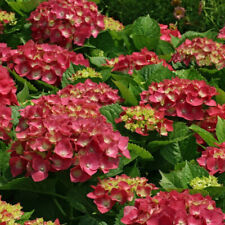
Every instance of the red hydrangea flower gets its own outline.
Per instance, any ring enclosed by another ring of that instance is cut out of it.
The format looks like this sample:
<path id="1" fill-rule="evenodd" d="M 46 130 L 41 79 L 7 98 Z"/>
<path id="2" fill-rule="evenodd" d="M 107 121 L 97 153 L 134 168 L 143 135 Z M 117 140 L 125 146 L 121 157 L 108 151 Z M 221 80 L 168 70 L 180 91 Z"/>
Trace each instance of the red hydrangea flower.
<path id="1" fill-rule="evenodd" d="M 58 95 L 49 95 L 33 101 L 32 105 L 20 110 L 21 116 L 19 123 L 16 128 L 16 135 L 17 139 L 12 145 L 11 152 L 10 164 L 12 175 L 16 176 L 26 171 L 26 176 L 31 176 L 34 181 L 41 181 L 47 178 L 49 172 L 55 172 L 71 168 L 70 173 L 70 178 L 72 182 L 83 182 L 88 179 L 100 169 L 103 173 L 107 173 L 111 169 L 117 168 L 119 164 L 119 159 L 122 155 L 130 159 L 129 151 L 127 150 L 128 138 L 121 136 L 118 131 L 113 131 L 112 125 L 106 122 L 106 119 L 99 112 L 100 105 L 92 102 L 88 103 L 85 98 L 80 99 L 65 97 L 63 98 Z"/>
<path id="2" fill-rule="evenodd" d="M 98 182 L 97 186 L 93 186 L 91 187 L 95 190 L 94 191 L 87 194 L 87 197 L 94 199 L 94 202 L 98 208 L 98 209 L 101 213 L 105 213 L 109 211 L 117 201 L 119 204 L 124 204 L 128 201 L 132 201 L 134 198 L 135 194 L 139 197 L 143 198 L 149 196 L 150 196 L 152 190 L 154 190 L 158 189 L 154 184 L 148 183 L 147 184 L 148 180 L 144 177 L 140 178 L 141 177 L 132 178 L 124 174 L 121 175 L 114 178 L 109 178 L 102 180 L 99 179 L 99 184 Z"/>
<path id="3" fill-rule="evenodd" d="M 31 29 L 32 31 L 32 36 L 35 41 L 42 42 L 50 41 L 50 43 L 54 43 L 67 48 L 71 48 L 73 43 L 77 45 L 82 46 L 87 38 L 90 38 L 91 36 L 96 37 L 100 31 L 104 29 L 104 16 L 99 13 L 97 6 L 94 2 L 83 0 L 49 0 L 48 2 L 44 2 L 39 5 L 36 10 L 32 12 L 28 20 L 32 23 Z"/>
<path id="4" fill-rule="evenodd" d="M 218 36 L 217 37 L 217 38 L 224 39 L 225 39 L 225 25 L 219 32 Z"/>
<path id="5" fill-rule="evenodd" d="M 117 123 L 121 122 L 125 122 L 125 128 L 132 131 L 144 136 L 145 136 L 149 135 L 148 131 L 152 131 L 155 130 L 161 134 L 162 135 L 167 136 L 168 132 L 169 131 L 173 131 L 173 121 L 164 118 L 164 112 L 162 111 L 157 111 L 153 108 L 152 108 L 148 105 L 137 105 L 139 106 L 127 107 L 123 107 L 124 111 L 120 114 L 120 118 L 116 119 Z"/>
<path id="6" fill-rule="evenodd" d="M 159 23 L 160 28 L 160 32 L 161 34 L 160 39 L 166 41 L 170 43 L 171 41 L 171 36 L 172 36 L 176 37 L 181 38 L 181 35 L 177 28 L 174 24 L 170 24 L 168 29 L 168 25 L 160 24 Z"/>
<path id="7" fill-rule="evenodd" d="M 16 89 L 15 84 L 13 80 L 10 76 L 7 69 L 0 65 L 0 105 L 12 105 L 16 104 L 17 105 L 18 103 L 16 95 Z"/>
<path id="8" fill-rule="evenodd" d="M 221 144 L 217 144 L 218 147 L 207 147 L 202 153 L 201 157 L 197 159 L 197 161 L 199 164 L 199 165 L 203 167 L 209 171 L 210 175 L 213 175 L 218 172 L 221 173 L 225 172 L 225 142 Z"/>
<path id="9" fill-rule="evenodd" d="M 37 44 L 30 40 L 24 45 L 18 46 L 17 50 L 12 50 L 4 57 L 2 52 L 3 57 L 0 60 L 7 63 L 9 68 L 15 69 L 16 73 L 20 75 L 21 77 L 25 77 L 31 80 L 38 80 L 40 79 L 48 84 L 57 85 L 60 83 L 63 74 L 70 65 L 71 62 L 76 65 L 80 64 L 85 66 L 89 66 L 89 62 L 84 58 L 82 54 L 76 54 L 75 52 L 71 52 L 67 50 L 55 45 L 43 44 Z M 7 47 L 5 45 L 2 51 Z"/>
<path id="10" fill-rule="evenodd" d="M 110 60 L 106 60 L 107 62 L 106 66 L 112 67 L 112 71 L 120 71 L 124 73 L 127 73 L 131 75 L 133 74 L 133 70 L 139 70 L 143 68 L 144 66 L 149 65 L 162 63 L 164 67 L 168 67 L 171 71 L 173 70 L 172 66 L 168 64 L 167 63 L 164 59 L 159 59 L 157 55 L 153 52 L 152 51 L 148 51 L 147 48 L 144 48 L 140 51 L 142 52 L 134 52 L 130 55 L 121 55 L 118 57 Z"/>
<path id="11" fill-rule="evenodd" d="M 98 84 L 93 82 L 89 79 L 88 79 L 83 83 L 79 83 L 75 85 L 69 85 L 58 92 L 58 95 L 64 98 L 65 97 L 73 97 L 77 98 L 86 99 L 87 102 L 93 102 L 97 103 L 101 106 L 118 102 L 121 102 L 122 100 L 118 94 L 118 90 L 112 89 L 111 87 L 104 83 L 100 83 Z"/>
<path id="12" fill-rule="evenodd" d="M 141 104 L 150 104 L 156 109 L 160 111 L 164 111 L 166 116 L 177 116 L 191 121 L 194 120 L 202 120 L 204 117 L 204 106 L 215 106 L 216 102 L 211 98 L 217 94 L 216 89 L 217 88 L 207 85 L 205 81 L 194 80 L 182 79 L 177 77 L 170 80 L 166 79 L 163 81 L 158 83 L 154 82 L 149 86 L 148 90 L 141 93 Z"/>
<path id="13" fill-rule="evenodd" d="M 202 67 L 203 66 L 214 66 L 219 70 L 225 67 L 225 45 L 221 43 L 214 42 L 213 40 L 206 38 L 201 38 L 197 37 L 199 38 L 195 38 L 192 40 L 186 39 L 184 43 L 183 43 L 176 49 L 176 53 L 172 56 L 172 61 L 176 63 L 177 62 L 182 62 L 186 65 L 188 66 L 192 60 L 193 61 L 196 62 L 198 66 Z"/>
<path id="14" fill-rule="evenodd" d="M 42 219 L 44 218 L 38 218 L 34 220 L 31 220 L 24 222 L 24 225 L 60 225 L 60 223 L 58 219 L 57 218 L 54 222 L 50 221 L 47 221 L 47 222 Z"/>
<path id="15" fill-rule="evenodd" d="M 210 196 L 203 197 L 201 194 L 190 195 L 188 189 L 180 193 L 176 191 L 166 192 L 159 192 L 156 196 L 152 197 L 148 197 L 141 199 L 136 199 L 134 206 L 126 206 L 124 209 L 124 215 L 120 222 L 131 225 L 136 225 L 140 224 L 145 225 L 169 225 L 180 224 L 184 225 L 188 224 L 203 225 L 223 225 L 224 223 L 225 215 L 220 208 L 216 208 L 215 200 L 214 202 Z"/>

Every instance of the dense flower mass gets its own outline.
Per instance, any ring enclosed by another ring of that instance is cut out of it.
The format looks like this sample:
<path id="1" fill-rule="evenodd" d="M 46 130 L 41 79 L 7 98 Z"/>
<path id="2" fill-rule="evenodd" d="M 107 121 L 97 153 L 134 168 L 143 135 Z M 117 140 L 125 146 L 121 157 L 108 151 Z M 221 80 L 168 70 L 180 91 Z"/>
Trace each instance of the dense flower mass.
<path id="1" fill-rule="evenodd" d="M 198 164 L 208 170 L 211 175 L 218 173 L 216 172 L 221 173 L 225 172 L 225 142 L 221 144 L 217 144 L 218 147 L 207 147 L 202 153 L 201 157 L 197 159 Z"/>
<path id="2" fill-rule="evenodd" d="M 200 194 L 195 194 L 193 195 L 189 194 L 188 189 L 180 193 L 176 191 L 166 192 L 159 192 L 156 196 L 152 197 L 148 197 L 143 199 L 136 199 L 134 206 L 126 206 L 124 209 L 124 215 L 120 222 L 131 225 L 139 225 L 137 224 L 148 225 L 186 225 L 192 224 L 195 225 L 223 225 L 225 216 L 220 208 L 216 208 L 215 202 L 208 196 L 204 197 Z"/>
<path id="3" fill-rule="evenodd" d="M 219 184 L 216 177 L 209 175 L 209 177 L 197 177 L 191 180 L 190 182 L 190 186 L 194 189 L 203 189 L 209 187 L 219 187 L 223 185 Z"/>
<path id="4" fill-rule="evenodd" d="M 20 225 L 16 223 L 16 220 L 19 220 L 24 213 L 21 210 L 22 208 L 20 204 L 18 203 L 14 205 L 12 205 L 6 202 L 1 200 L 1 195 L 0 198 L 0 224 L 5 225 Z"/>
<path id="5" fill-rule="evenodd" d="M 125 128 L 132 131 L 142 135 L 145 136 L 149 135 L 148 131 L 153 131 L 155 130 L 161 134 L 162 135 L 166 136 L 168 133 L 168 131 L 173 131 L 173 121 L 164 118 L 164 112 L 162 111 L 157 111 L 148 105 L 143 105 L 141 106 L 137 105 L 139 106 L 129 107 L 123 107 L 124 111 L 120 114 L 120 118 L 117 119 L 116 122 L 125 122 Z"/>
<path id="6" fill-rule="evenodd" d="M 218 36 L 217 37 L 217 38 L 224 39 L 225 39 L 225 25 L 219 32 Z"/>
<path id="7" fill-rule="evenodd" d="M 98 83 L 100 84 L 95 83 L 88 79 L 83 83 L 79 83 L 75 85 L 69 85 L 63 89 L 58 92 L 58 95 L 62 97 L 73 97 L 81 99 L 85 99 L 88 102 L 93 102 L 97 103 L 101 106 L 118 102 L 121 102 L 122 100 L 118 94 L 118 90 L 112 89 L 111 87 L 104 83 Z"/>
<path id="8" fill-rule="evenodd" d="M 0 224 L 3 225 L 20 225 L 20 224 L 16 222 L 21 219 L 21 218 L 24 213 L 20 204 L 20 203 L 13 205 L 1 200 L 1 195 L 0 197 Z M 42 219 L 44 218 L 36 218 L 38 219 L 27 221 L 26 221 L 22 224 L 27 225 L 60 225 L 60 223 L 58 219 L 55 220 L 55 222 L 50 221 L 46 222 Z"/>
<path id="9" fill-rule="evenodd" d="M 124 25 L 117 20 L 114 20 L 114 19 L 110 17 L 104 16 L 104 20 L 105 30 L 120 31 L 124 29 Z"/>
<path id="10" fill-rule="evenodd" d="M 33 100 L 33 104 L 21 110 L 21 117 L 18 125 L 16 128 L 16 135 L 17 139 L 12 145 L 11 152 L 10 164 L 12 175 L 16 176 L 26 171 L 26 176 L 31 176 L 34 181 L 41 181 L 47 178 L 49 172 L 56 172 L 62 170 L 70 169 L 70 178 L 72 182 L 83 182 L 88 179 L 100 169 L 103 173 L 107 173 L 111 169 L 117 168 L 119 163 L 119 157 L 123 155 L 128 158 L 130 157 L 129 152 L 127 149 L 128 141 L 128 137 L 122 137 L 118 131 L 113 131 L 112 125 L 106 122 L 106 119 L 99 112 L 99 105 L 95 103 L 89 103 L 84 99 L 68 98 L 66 97 L 62 98 L 57 95 L 52 95 L 48 96 L 44 96 L 37 100 Z"/>
<path id="11" fill-rule="evenodd" d="M 147 184 L 148 180 L 144 177 L 140 178 L 141 177 L 132 178 L 124 174 L 121 175 L 114 178 L 108 178 L 103 180 L 99 180 L 99 182 L 97 186 L 93 186 L 91 187 L 95 190 L 87 195 L 90 199 L 94 199 L 94 202 L 98 208 L 98 209 L 101 213 L 105 213 L 109 211 L 117 201 L 119 204 L 124 204 L 128 201 L 132 201 L 134 198 L 135 194 L 139 197 L 143 198 L 151 195 L 151 191 L 154 190 L 158 189 L 154 184 L 148 183 Z"/>
<path id="12" fill-rule="evenodd" d="M 9 24 L 14 24 L 16 23 L 15 14 L 16 13 L 11 12 L 9 13 L 5 11 L 1 10 L 0 11 L 0 34 L 2 34 L 4 30 L 4 25 Z"/>
<path id="13" fill-rule="evenodd" d="M 181 38 L 181 35 L 177 28 L 174 24 L 170 24 L 168 29 L 168 25 L 160 24 L 159 23 L 160 28 L 160 32 L 161 34 L 160 39 L 168 42 L 171 42 L 171 36 L 172 36 L 176 37 Z"/>
<path id="14" fill-rule="evenodd" d="M 225 45 L 221 43 L 214 42 L 213 40 L 207 38 L 203 38 L 197 37 L 199 38 L 195 38 L 192 40 L 186 39 L 184 43 L 183 43 L 176 49 L 176 53 L 172 56 L 172 61 L 176 63 L 177 62 L 182 62 L 186 65 L 188 66 L 192 61 L 196 62 L 198 66 L 202 67 L 203 66 L 214 66 L 219 70 L 225 67 Z"/>
<path id="15" fill-rule="evenodd" d="M 166 63 L 167 62 L 163 59 L 159 59 L 157 55 L 153 52 L 152 51 L 148 51 L 147 48 L 144 48 L 140 51 L 142 52 L 134 52 L 130 55 L 121 55 L 118 57 L 110 60 L 106 60 L 109 67 L 112 67 L 112 71 L 120 71 L 124 73 L 127 73 L 131 75 L 133 74 L 133 70 L 139 70 L 145 66 L 148 65 L 157 64 L 162 63 L 164 67 L 166 67 L 170 69 L 171 70 L 173 70 L 172 66 Z"/>
<path id="16" fill-rule="evenodd" d="M 12 109 L 8 107 L 3 105 L 0 105 L 0 139 L 4 140 L 8 140 L 10 138 L 9 135 L 10 131 L 11 131 L 12 126 L 11 119 L 12 121 L 11 113 L 12 115 L 11 110 Z"/>
<path id="17" fill-rule="evenodd" d="M 46 83 L 54 85 L 58 85 L 61 80 L 63 74 L 70 65 L 71 62 L 76 65 L 80 64 L 85 66 L 89 66 L 89 62 L 84 58 L 82 54 L 76 54 L 75 52 L 71 52 L 67 50 L 55 45 L 43 44 L 37 44 L 30 40 L 24 45 L 18 46 L 17 50 L 13 50 L 7 51 L 5 57 L 3 51 L 1 61 L 6 62 L 11 69 L 15 69 L 16 73 L 23 77 L 25 77 L 31 80 L 36 80 L 40 79 Z M 0 50 L 4 51 L 7 46 L 2 46 L 5 47 Z"/>
<path id="18" fill-rule="evenodd" d="M 70 79 L 71 81 L 75 81 L 79 79 L 95 78 L 103 79 L 102 78 L 102 77 L 101 73 L 100 73 L 96 71 L 92 68 L 91 67 L 87 67 L 87 68 L 80 70 L 78 70 L 74 75 L 73 73 Z"/>
<path id="19" fill-rule="evenodd" d="M 31 29 L 32 31 L 32 36 L 35 41 L 41 42 L 50 41 L 50 43 L 54 43 L 67 48 L 71 48 L 73 43 L 77 45 L 82 46 L 87 38 L 90 38 L 91 36 L 96 37 L 100 31 L 104 29 L 104 16 L 99 13 L 97 6 L 94 2 L 83 0 L 49 0 L 49 1 L 41 3 L 31 14 L 28 20 L 32 23 Z"/>
<path id="20" fill-rule="evenodd" d="M 18 103 L 16 95 L 16 88 L 15 84 L 13 80 L 10 76 L 7 69 L 0 65 L 0 105 L 17 105 Z"/>
<path id="21" fill-rule="evenodd" d="M 166 79 L 163 81 L 158 83 L 154 82 L 149 86 L 148 90 L 141 93 L 141 104 L 150 104 L 156 109 L 160 111 L 164 111 L 166 116 L 178 116 L 190 121 L 195 120 L 202 120 L 204 117 L 204 106 L 215 106 L 216 102 L 211 98 L 217 94 L 216 89 L 217 88 L 207 85 L 205 81 L 182 79 L 177 77 L 170 80 Z"/>

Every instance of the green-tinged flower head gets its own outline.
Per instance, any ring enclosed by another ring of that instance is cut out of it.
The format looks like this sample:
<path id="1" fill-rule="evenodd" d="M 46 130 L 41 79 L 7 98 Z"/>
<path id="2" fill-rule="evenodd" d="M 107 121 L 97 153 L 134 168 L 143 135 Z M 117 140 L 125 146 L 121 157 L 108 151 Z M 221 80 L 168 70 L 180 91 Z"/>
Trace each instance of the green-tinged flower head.
<path id="1" fill-rule="evenodd" d="M 105 16 L 104 19 L 105 30 L 107 30 L 120 31 L 124 29 L 124 25 L 118 21 L 113 19 L 113 18 Z"/>
<path id="2" fill-rule="evenodd" d="M 60 225 L 59 221 L 58 220 L 58 219 L 54 221 L 55 222 L 49 221 L 46 222 L 42 219 L 44 218 L 37 218 L 37 219 L 30 221 L 25 222 L 24 225 Z"/>
<path id="3" fill-rule="evenodd" d="M 12 205 L 6 202 L 1 200 L 1 195 L 0 198 L 0 224 L 5 222 L 5 224 L 10 225 L 17 225 L 16 220 L 19 220 L 23 214 L 23 212 L 21 210 L 22 208 L 20 204 L 18 203 L 14 205 Z"/>
<path id="4" fill-rule="evenodd" d="M 0 22 L 3 22 L 1 23 L 6 24 L 15 25 L 16 23 L 15 13 L 11 12 L 9 13 L 5 11 L 1 11 L 0 9 Z"/>
<path id="5" fill-rule="evenodd" d="M 95 71 L 93 68 L 88 67 L 82 70 L 77 71 L 74 75 L 73 73 L 71 80 L 76 80 L 82 78 L 98 78 L 102 79 L 102 77 L 101 73 Z"/>
<path id="6" fill-rule="evenodd" d="M 209 175 L 209 177 L 197 177 L 191 180 L 190 182 L 190 186 L 194 189 L 203 189 L 209 187 L 219 187 L 223 185 L 219 184 L 216 177 Z"/>
<path id="7" fill-rule="evenodd" d="M 173 130 L 172 121 L 168 120 L 164 118 L 164 113 L 162 112 L 157 112 L 152 108 L 148 105 L 143 106 L 139 105 L 138 106 L 130 107 L 124 107 L 124 112 L 122 112 L 119 119 L 117 119 L 117 122 L 125 122 L 125 128 L 133 132 L 146 136 L 148 135 L 148 131 L 152 131 L 156 130 L 158 132 L 162 135 L 167 135 L 167 131 L 171 131 Z"/>

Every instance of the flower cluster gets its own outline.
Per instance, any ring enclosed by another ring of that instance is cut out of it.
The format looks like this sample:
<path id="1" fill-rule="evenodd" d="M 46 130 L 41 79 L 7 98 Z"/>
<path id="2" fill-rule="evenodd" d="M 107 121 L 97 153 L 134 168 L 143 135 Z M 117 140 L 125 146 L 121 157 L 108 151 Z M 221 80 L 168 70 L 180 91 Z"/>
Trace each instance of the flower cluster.
<path id="1" fill-rule="evenodd" d="M 215 225 L 223 225 L 225 216 L 220 208 L 216 208 L 215 202 L 208 196 L 204 197 L 200 194 L 196 194 L 192 195 L 186 190 L 180 193 L 176 191 L 166 192 L 159 192 L 155 197 L 149 197 L 141 199 L 136 199 L 134 206 L 126 206 L 124 209 L 124 215 L 120 222 L 131 225 L 136 225 L 140 224 L 145 225 L 171 225 L 178 224 Z"/>
<path id="2" fill-rule="evenodd" d="M 8 140 L 10 138 L 9 135 L 10 132 L 12 127 L 11 119 L 12 121 L 11 114 L 11 108 L 8 107 L 3 105 L 0 105 L 0 139 L 4 140 Z"/>
<path id="3" fill-rule="evenodd" d="M 105 213 L 109 211 L 117 201 L 119 204 L 124 204 L 128 201 L 132 201 L 134 198 L 135 194 L 139 197 L 143 198 L 151 195 L 151 191 L 154 190 L 158 189 L 154 184 L 148 183 L 147 184 L 148 180 L 144 177 L 140 178 L 141 177 L 132 178 L 124 174 L 121 175 L 114 178 L 108 178 L 103 180 L 99 180 L 99 182 L 97 186 L 93 186 L 91 187 L 95 190 L 94 191 L 87 194 L 88 198 L 94 199 L 94 202 L 101 213 Z"/>
<path id="4" fill-rule="evenodd" d="M 9 60 L 9 59 L 12 54 L 12 49 L 9 47 L 8 47 L 6 43 L 0 43 L 0 64 L 2 64 L 8 60 Z"/>
<path id="5" fill-rule="evenodd" d="M 172 61 L 176 63 L 177 62 L 182 62 L 186 65 L 188 66 L 192 60 L 193 61 L 196 62 L 198 66 L 202 67 L 203 66 L 214 66 L 219 70 L 225 67 L 225 45 L 221 43 L 214 42 L 213 40 L 207 38 L 203 38 L 197 37 L 199 38 L 195 38 L 192 40 L 186 39 L 184 43 L 183 43 L 176 49 L 176 53 L 172 56 Z"/>
<path id="6" fill-rule="evenodd" d="M 124 25 L 117 20 L 114 20 L 114 19 L 110 17 L 104 16 L 104 20 L 105 30 L 120 31 L 124 29 Z"/>
<path id="7" fill-rule="evenodd" d="M 145 136 L 149 135 L 148 131 L 153 131 L 155 130 L 161 134 L 162 135 L 167 136 L 168 132 L 169 131 L 173 131 L 173 121 L 164 118 L 164 112 L 162 111 L 157 111 L 148 105 L 137 105 L 139 106 L 127 107 L 123 107 L 124 111 L 120 114 L 120 118 L 116 119 L 117 123 L 121 122 L 125 122 L 125 128 L 132 131 L 144 136 Z"/>
<path id="8" fill-rule="evenodd" d="M 83 182 L 88 179 L 100 169 L 103 173 L 107 173 L 111 169 L 117 168 L 119 163 L 119 157 L 123 155 L 130 159 L 129 151 L 127 150 L 128 138 L 121 136 L 118 131 L 113 131 L 112 125 L 106 122 L 106 119 L 99 112 L 99 105 L 95 103 L 87 103 L 86 99 L 81 99 L 62 97 L 55 95 L 43 96 L 39 99 L 33 100 L 33 104 L 21 110 L 21 117 L 18 125 L 16 128 L 16 134 L 17 140 L 12 144 L 11 151 L 10 165 L 12 175 L 16 176 L 26 171 L 26 176 L 31 176 L 35 182 L 43 180 L 47 178 L 49 172 L 55 172 L 71 168 L 70 171 L 70 178 L 72 182 Z"/>
<path id="9" fill-rule="evenodd" d="M 84 58 L 82 54 L 76 54 L 75 52 L 71 52 L 67 50 L 55 45 L 43 44 L 37 44 L 30 40 L 24 45 L 18 46 L 17 50 L 11 50 L 4 58 L 1 58 L 1 61 L 6 62 L 11 69 L 15 69 L 16 73 L 23 77 L 25 77 L 31 80 L 36 80 L 40 79 L 45 82 L 49 84 L 56 85 L 60 82 L 63 74 L 70 65 L 71 62 L 76 65 L 80 64 L 85 66 L 89 66 L 89 62 Z M 2 50 L 4 51 L 4 47 Z"/>
<path id="10" fill-rule="evenodd" d="M 79 83 L 75 85 L 69 85 L 58 92 L 58 95 L 62 97 L 70 97 L 75 98 L 84 99 L 88 102 L 94 102 L 101 106 L 118 102 L 121 102 L 122 100 L 118 94 L 118 90 L 114 89 L 111 88 L 111 87 L 104 83 L 100 83 L 98 84 L 93 82 L 89 79 L 88 79 L 83 83 Z"/>
<path id="11" fill-rule="evenodd" d="M 213 175 L 217 173 L 217 172 L 221 173 L 225 172 L 225 142 L 221 144 L 217 144 L 218 147 L 207 147 L 202 153 L 201 157 L 197 159 L 197 163 L 198 162 L 200 166 L 204 167 L 205 169 L 209 171 L 210 175 Z"/>
<path id="12" fill-rule="evenodd" d="M 20 225 L 20 224 L 16 222 L 21 219 L 21 218 L 24 213 L 21 209 L 22 209 L 20 203 L 18 203 L 14 205 L 12 205 L 6 202 L 1 200 L 1 195 L 0 197 L 0 224 L 3 225 Z M 30 221 L 26 221 L 22 224 L 27 225 L 60 225 L 60 223 L 58 219 L 55 220 L 55 222 L 50 221 L 46 222 L 42 219 L 44 218 L 37 218 L 37 219 Z"/>
<path id="13" fill-rule="evenodd" d="M 54 222 L 50 221 L 47 221 L 47 222 L 42 219 L 44 218 L 37 218 L 37 219 L 24 222 L 24 225 L 60 225 L 60 223 L 58 219 L 57 218 Z"/>
<path id="14" fill-rule="evenodd" d="M 223 185 L 219 184 L 216 177 L 209 175 L 209 177 L 197 177 L 191 180 L 190 182 L 190 186 L 194 189 L 203 189 L 209 187 L 219 187 Z"/>
<path id="15" fill-rule="evenodd" d="M 218 36 L 217 37 L 217 38 L 224 39 L 225 39 L 225 25 L 219 32 Z"/>
<path id="16" fill-rule="evenodd" d="M 16 104 L 17 105 L 18 103 L 16 95 L 16 89 L 15 84 L 13 80 L 10 76 L 7 69 L 0 65 L 0 105 L 12 105 Z"/>
<path id="17" fill-rule="evenodd" d="M 181 35 L 177 28 L 174 24 L 170 24 L 168 29 L 168 25 L 160 24 L 159 23 L 160 28 L 160 32 L 161 34 L 160 39 L 166 41 L 170 43 L 171 41 L 171 36 L 172 36 L 176 37 L 181 38 Z"/>
<path id="18" fill-rule="evenodd" d="M 70 79 L 71 81 L 75 81 L 79 79 L 95 78 L 103 79 L 102 78 L 102 77 L 101 73 L 100 73 L 96 71 L 92 68 L 91 67 L 87 67 L 87 68 L 80 70 L 78 70 L 74 75 L 73 73 Z"/>
<path id="19" fill-rule="evenodd" d="M 14 205 L 12 205 L 6 202 L 1 200 L 1 195 L 0 197 L 0 224 L 7 225 L 17 225 L 16 220 L 19 220 L 24 213 L 21 210 L 22 208 L 20 204 L 18 203 Z"/>
<path id="20" fill-rule="evenodd" d="M 155 108 L 160 111 L 164 111 L 166 116 L 177 116 L 191 121 L 194 120 L 202 120 L 204 117 L 204 106 L 215 106 L 216 102 L 211 98 L 217 94 L 216 89 L 217 88 L 207 85 L 205 81 L 182 79 L 177 77 L 170 80 L 166 79 L 163 81 L 158 83 L 154 82 L 149 86 L 148 90 L 141 93 L 141 104 L 151 104 Z"/>
<path id="21" fill-rule="evenodd" d="M 97 6 L 94 2 L 83 0 L 49 0 L 49 1 L 41 3 L 31 14 L 28 20 L 32 23 L 31 29 L 32 31 L 32 36 L 35 41 L 44 42 L 49 40 L 51 44 L 54 43 L 67 48 L 71 48 L 73 43 L 77 45 L 82 46 L 87 38 L 90 38 L 91 36 L 96 37 L 100 31 L 104 29 L 104 16 L 99 13 Z"/>
<path id="22" fill-rule="evenodd" d="M 133 70 L 139 70 L 145 66 L 148 65 L 157 64 L 162 63 L 164 67 L 168 67 L 170 70 L 174 70 L 173 69 L 169 63 L 168 65 L 164 59 L 159 59 L 157 55 L 153 52 L 152 51 L 148 51 L 147 48 L 144 48 L 140 51 L 142 52 L 134 52 L 130 55 L 121 55 L 118 57 L 110 60 L 106 60 L 107 62 L 106 66 L 112 67 L 112 71 L 120 71 L 124 73 L 127 73 L 131 75 L 133 74 Z"/>
<path id="23" fill-rule="evenodd" d="M 5 11 L 0 10 L 0 34 L 2 34 L 4 30 L 4 25 L 7 24 L 14 24 L 16 23 L 15 14 L 16 13 L 11 12 L 9 13 Z"/>

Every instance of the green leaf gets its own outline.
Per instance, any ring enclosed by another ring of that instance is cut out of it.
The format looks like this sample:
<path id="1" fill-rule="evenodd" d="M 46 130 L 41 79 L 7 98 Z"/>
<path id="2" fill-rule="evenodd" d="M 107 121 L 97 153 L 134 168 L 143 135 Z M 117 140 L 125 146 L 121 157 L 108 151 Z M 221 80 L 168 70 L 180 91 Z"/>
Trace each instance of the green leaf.
<path id="1" fill-rule="evenodd" d="M 165 173 L 161 172 L 160 173 L 162 177 L 160 184 L 165 190 L 169 190 L 174 189 L 183 188 L 185 189 L 189 187 L 189 185 L 190 181 L 196 177 L 208 176 L 209 175 L 208 172 L 197 164 L 196 163 L 188 162 L 186 160 L 184 167 L 183 167 L 178 170 L 173 171 L 169 173 Z"/>
<path id="2" fill-rule="evenodd" d="M 120 91 L 122 96 L 125 100 L 125 102 L 124 103 L 129 105 L 134 106 L 138 104 L 138 101 L 135 96 L 133 92 L 129 90 L 129 86 L 128 88 L 122 81 L 115 81 L 114 79 L 113 83 L 117 86 Z"/>
<path id="3" fill-rule="evenodd" d="M 166 41 L 160 40 L 159 40 L 156 51 L 157 56 L 158 55 L 169 55 L 174 52 L 174 49 L 170 43 Z"/>
<path id="4" fill-rule="evenodd" d="M 147 89 L 149 85 L 153 82 L 160 82 L 164 80 L 165 79 L 172 79 L 170 78 L 175 77 L 175 74 L 167 68 L 162 65 L 162 63 L 158 64 L 149 65 L 144 67 L 140 70 L 140 74 L 141 74 L 145 82 L 145 85 L 146 89 Z"/>
<path id="5" fill-rule="evenodd" d="M 194 124 L 192 124 L 189 128 L 195 132 L 210 146 L 215 146 L 215 143 L 219 143 L 218 142 L 211 133 Z"/>
<path id="6" fill-rule="evenodd" d="M 160 38 L 160 28 L 157 22 L 153 19 L 151 19 L 149 15 L 148 15 L 144 17 L 140 17 L 136 20 L 134 22 L 132 26 L 132 31 L 130 36 L 133 40 L 135 47 L 139 50 L 145 47 L 146 47 L 150 50 L 154 49 L 157 45 Z"/>
<path id="7" fill-rule="evenodd" d="M 225 102 L 225 92 L 221 89 L 217 87 L 216 89 L 219 94 L 215 96 L 216 100 L 217 103 L 220 104 L 224 104 Z"/>
<path id="8" fill-rule="evenodd" d="M 108 58 L 101 56 L 97 56 L 99 57 L 89 57 L 89 59 L 91 63 L 92 64 L 98 67 L 103 67 L 104 64 L 106 64 L 106 59 Z"/>
<path id="9" fill-rule="evenodd" d="M 29 220 L 34 211 L 33 209 L 31 212 L 24 212 L 24 213 L 18 221 L 15 221 L 19 224 L 22 224 L 28 220 Z"/>
<path id="10" fill-rule="evenodd" d="M 17 98 L 20 103 L 22 103 L 29 99 L 29 89 L 27 85 L 27 83 L 25 80 L 24 87 L 17 95 Z"/>
<path id="11" fill-rule="evenodd" d="M 152 160 L 153 158 L 153 157 L 150 152 L 146 150 L 146 149 L 142 147 L 132 143 L 128 143 L 128 149 L 129 151 L 134 153 L 137 156 L 143 159 L 148 160 Z"/>
<path id="12" fill-rule="evenodd" d="M 122 208 L 122 210 L 121 208 L 119 212 L 116 216 L 114 225 L 122 225 L 125 224 L 121 222 L 122 217 L 123 219 L 124 213 L 124 208 Z"/>
<path id="13" fill-rule="evenodd" d="M 119 104 L 110 104 L 112 105 L 107 105 L 100 108 L 100 110 L 101 114 L 105 116 L 106 117 L 108 122 L 112 124 L 115 130 L 116 126 L 115 119 L 118 118 L 119 118 L 120 114 L 123 110 Z"/>
<path id="14" fill-rule="evenodd" d="M 43 81 L 39 80 L 35 80 L 35 81 L 32 82 L 36 84 L 37 84 L 37 88 L 39 85 L 40 89 L 42 89 L 43 91 L 43 89 L 47 91 L 52 91 L 57 92 L 59 89 L 56 87 Z"/>
<path id="15" fill-rule="evenodd" d="M 216 127 L 216 135 L 219 142 L 221 143 L 225 142 L 225 120 L 221 119 L 218 115 L 218 119 Z"/>
<path id="16" fill-rule="evenodd" d="M 80 221 L 79 221 L 78 225 L 88 225 L 86 224 L 91 225 L 107 225 L 107 223 L 103 221 L 100 221 L 95 218 L 90 216 L 91 215 L 84 215 Z"/>
<path id="17" fill-rule="evenodd" d="M 37 92 L 38 91 L 36 87 L 35 87 L 28 81 L 22 77 L 18 75 L 15 71 L 9 70 L 10 73 L 18 83 L 24 86 L 25 82 L 27 85 L 29 90 L 35 92 Z"/>
<path id="18" fill-rule="evenodd" d="M 207 81 L 207 79 L 199 73 L 196 69 L 192 68 L 189 69 L 177 70 L 174 72 L 179 78 L 193 80 L 202 80 Z"/>

